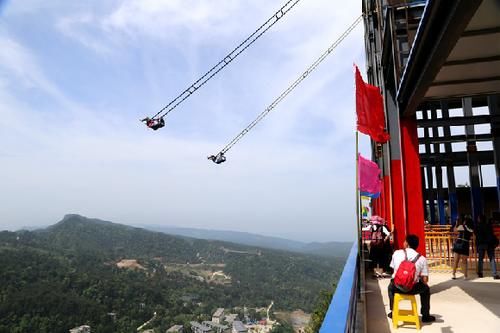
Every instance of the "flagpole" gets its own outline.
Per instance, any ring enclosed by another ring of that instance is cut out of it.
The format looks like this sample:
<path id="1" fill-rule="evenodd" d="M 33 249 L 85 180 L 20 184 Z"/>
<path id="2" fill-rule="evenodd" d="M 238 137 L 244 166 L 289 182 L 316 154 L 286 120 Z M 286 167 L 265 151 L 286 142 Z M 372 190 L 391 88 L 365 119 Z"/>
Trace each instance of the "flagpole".
<path id="1" fill-rule="evenodd" d="M 362 235 L 361 231 L 360 208 L 360 202 L 359 179 L 359 133 L 356 129 L 355 139 L 355 143 L 356 149 L 355 147 L 356 157 L 355 159 L 356 163 L 356 169 L 355 167 L 356 173 L 356 193 L 355 191 L 356 199 L 356 219 L 357 223 L 356 223 L 358 242 L 358 249 L 360 256 L 362 253 Z"/>
<path id="2" fill-rule="evenodd" d="M 359 267 L 357 272 L 359 284 L 357 290 L 359 292 L 358 297 L 362 307 L 366 307 L 365 290 L 365 265 L 364 244 L 362 237 L 361 223 L 360 214 L 361 199 L 359 187 L 359 133 L 356 127 L 355 140 L 356 149 L 355 147 L 356 159 L 355 157 L 356 164 L 355 171 L 356 169 L 356 182 L 355 180 L 356 188 L 355 194 L 356 196 L 356 225 L 358 241 L 358 253 Z M 366 323 L 366 311 L 363 311 L 364 315 L 364 320 Z"/>

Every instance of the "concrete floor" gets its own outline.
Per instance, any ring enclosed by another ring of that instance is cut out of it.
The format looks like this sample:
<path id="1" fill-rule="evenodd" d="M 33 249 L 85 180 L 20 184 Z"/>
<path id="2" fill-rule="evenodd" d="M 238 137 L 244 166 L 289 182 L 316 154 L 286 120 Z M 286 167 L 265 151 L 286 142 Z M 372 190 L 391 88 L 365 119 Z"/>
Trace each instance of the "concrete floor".
<path id="1" fill-rule="evenodd" d="M 458 272 L 456 281 L 451 279 L 451 273 L 431 273 L 429 284 L 431 288 L 431 313 L 438 319 L 433 323 L 422 323 L 422 332 L 429 333 L 437 332 L 442 333 L 500 333 L 500 280 L 494 280 L 490 275 L 480 279 L 474 277 L 467 280 Z M 386 289 L 391 279 L 381 279 L 377 280 L 367 275 L 366 282 L 367 333 L 404 332 L 417 332 L 414 325 L 401 326 L 396 330 L 392 328 L 392 320 L 386 317 L 389 310 L 389 302 Z M 417 295 L 417 303 L 420 311 L 420 301 Z"/>

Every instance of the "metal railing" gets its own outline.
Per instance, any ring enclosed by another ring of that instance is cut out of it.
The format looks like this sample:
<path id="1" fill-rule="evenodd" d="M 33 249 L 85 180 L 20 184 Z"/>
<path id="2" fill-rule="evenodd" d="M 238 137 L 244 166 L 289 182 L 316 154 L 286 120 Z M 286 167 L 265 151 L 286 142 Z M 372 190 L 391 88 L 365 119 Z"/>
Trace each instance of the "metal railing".
<path id="1" fill-rule="evenodd" d="M 341 333 L 355 332 L 357 305 L 359 293 L 360 281 L 360 262 L 358 254 L 358 244 L 356 241 L 352 247 L 341 276 L 332 299 L 319 332 L 322 333 Z"/>
<path id="2" fill-rule="evenodd" d="M 358 244 L 356 241 L 352 247 L 336 289 L 331 301 L 319 332 L 322 333 L 348 333 L 355 332 L 357 326 L 362 318 L 358 318 L 359 312 L 358 306 L 363 303 L 363 299 L 359 296 L 362 294 L 361 290 L 364 279 L 358 251 Z M 425 236 L 426 256 L 428 260 L 430 270 L 436 272 L 451 272 L 453 265 L 453 244 L 459 233 L 451 231 L 450 225 L 445 226 L 426 226 Z M 468 263 L 468 270 L 477 270 L 477 254 L 474 235 L 470 243 L 470 255 L 467 259 Z M 495 255 L 497 264 L 500 264 L 500 247 L 497 247 Z M 500 234 L 500 228 L 495 228 L 495 233 L 499 238 Z M 484 270 L 490 270 L 489 265 L 485 262 Z M 489 260 L 485 257 L 485 261 Z"/>
<path id="3" fill-rule="evenodd" d="M 453 249 L 453 245 L 459 233 L 450 231 L 450 225 L 447 226 L 433 226 L 430 228 L 426 228 L 425 235 L 426 255 L 429 265 L 429 270 L 436 272 L 449 272 L 453 269 L 454 254 L 452 250 Z M 469 256 L 467 259 L 467 271 L 477 271 L 478 256 L 474 234 L 469 243 Z M 497 267 L 500 263 L 500 247 L 497 247 L 495 251 L 495 256 Z M 500 228 L 495 228 L 495 233 L 498 238 L 500 235 Z M 490 270 L 489 266 L 486 262 L 483 266 L 483 270 Z M 460 266 L 458 268 L 460 271 L 464 268 Z M 489 260 L 489 258 L 485 258 L 485 262 Z"/>

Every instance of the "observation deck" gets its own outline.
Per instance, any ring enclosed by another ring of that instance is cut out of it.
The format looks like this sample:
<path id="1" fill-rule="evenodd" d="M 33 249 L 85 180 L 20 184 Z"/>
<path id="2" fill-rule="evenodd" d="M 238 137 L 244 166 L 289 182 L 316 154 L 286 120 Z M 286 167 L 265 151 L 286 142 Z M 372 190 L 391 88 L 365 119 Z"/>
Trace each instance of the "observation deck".
<path id="1" fill-rule="evenodd" d="M 449 256 L 451 245 L 456 236 L 452 233 L 440 232 L 439 239 L 432 235 L 434 231 L 427 231 L 426 246 L 430 255 L 429 262 L 430 269 L 429 284 L 431 291 L 431 314 L 436 317 L 436 321 L 432 323 L 422 323 L 422 332 L 437 333 L 469 333 L 473 332 L 496 333 L 500 327 L 500 281 L 492 278 L 487 259 L 484 264 L 484 278 L 478 278 L 475 272 L 477 260 L 476 255 L 473 250 L 468 260 L 469 266 L 468 279 L 464 279 L 463 274 L 459 268 L 456 281 L 451 279 L 451 260 Z M 392 328 L 392 321 L 386 316 L 389 312 L 389 303 L 387 289 L 390 279 L 377 279 L 372 277 L 372 273 L 367 270 L 366 260 L 360 260 L 361 256 L 367 258 L 367 252 L 358 257 L 358 245 L 354 243 L 342 275 L 320 331 L 321 333 L 332 332 L 356 332 L 377 333 L 400 332 L 416 332 L 415 326 L 400 326 L 397 330 Z M 500 248 L 496 249 L 496 264 L 500 268 Z M 421 300 L 416 296 L 419 310 Z M 500 235 L 500 228 L 496 231 Z"/>
<path id="2" fill-rule="evenodd" d="M 386 128 L 390 135 L 390 141 L 383 144 L 372 142 L 372 156 L 382 172 L 383 187 L 379 198 L 371 201 L 371 212 L 385 218 L 394 234 L 394 249 L 402 248 L 406 234 L 416 234 L 420 240 L 419 252 L 427 257 L 430 269 L 431 312 L 438 320 L 429 324 L 423 323 L 422 332 L 460 333 L 485 332 L 498 332 L 500 328 L 500 281 L 492 278 L 487 258 L 484 263 L 484 278 L 476 278 L 477 256 L 473 240 L 470 251 L 468 281 L 459 272 L 457 280 L 451 280 L 452 245 L 456 235 L 449 231 L 461 213 L 470 215 L 475 224 L 483 214 L 500 223 L 500 19 L 500 2 L 496 0 L 415 1 L 391 0 L 362 0 L 365 28 L 365 42 L 368 82 L 380 88 L 384 101 Z M 365 266 L 367 256 L 357 244 L 364 241 L 359 240 L 353 246 L 320 332 L 394 332 L 389 317 L 387 287 L 391 279 L 375 280 Z M 456 173 L 468 176 L 465 185 L 457 185 Z M 413 326 L 397 328 L 397 332 L 416 331 Z M 496 266 L 500 269 L 500 248 L 496 247 Z M 492 172 L 489 176 L 482 175 L 489 165 Z M 432 227 L 426 228 L 424 221 L 429 221 Z"/>

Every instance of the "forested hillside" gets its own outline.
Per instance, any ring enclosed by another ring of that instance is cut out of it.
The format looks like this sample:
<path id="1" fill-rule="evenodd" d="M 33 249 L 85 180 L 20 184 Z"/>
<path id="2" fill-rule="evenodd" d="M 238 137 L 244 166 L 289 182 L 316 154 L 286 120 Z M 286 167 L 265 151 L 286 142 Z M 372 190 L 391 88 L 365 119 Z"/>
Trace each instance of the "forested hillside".
<path id="1" fill-rule="evenodd" d="M 68 332 L 69 328 L 84 324 L 91 325 L 93 332 L 132 332 L 156 313 L 152 326 L 163 330 L 174 324 L 184 324 L 191 320 L 205 320 L 218 307 L 266 307 L 273 299 L 276 309 L 285 310 L 303 309 L 310 312 L 321 290 L 330 290 L 340 274 L 343 264 L 342 260 L 252 247 L 217 241 L 183 238 L 69 214 L 61 222 L 42 230 L 31 232 L 0 232 L 0 332 Z"/>

